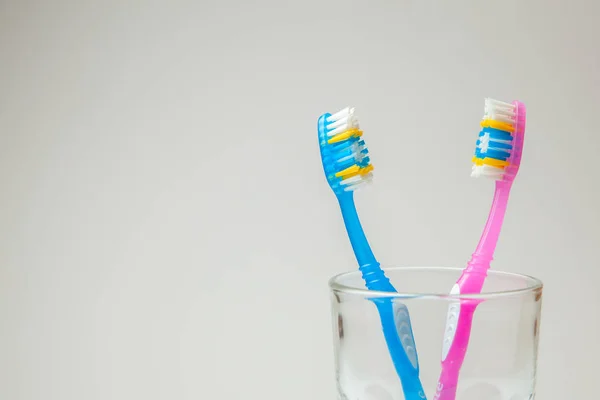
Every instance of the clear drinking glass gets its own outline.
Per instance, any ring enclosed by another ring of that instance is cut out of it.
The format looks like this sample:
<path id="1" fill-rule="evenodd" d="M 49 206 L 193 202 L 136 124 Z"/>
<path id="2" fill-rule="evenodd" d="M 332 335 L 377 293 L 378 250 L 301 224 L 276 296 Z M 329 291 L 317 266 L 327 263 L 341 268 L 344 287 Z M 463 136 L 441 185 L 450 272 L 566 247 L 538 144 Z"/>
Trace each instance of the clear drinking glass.
<path id="1" fill-rule="evenodd" d="M 441 367 L 442 347 L 449 305 L 461 302 L 478 302 L 474 315 L 468 349 L 459 376 L 456 400 L 530 400 L 534 398 L 542 293 L 542 283 L 537 278 L 489 269 L 482 293 L 474 295 L 449 295 L 450 290 L 463 271 L 459 268 L 419 267 L 383 268 L 399 293 L 391 293 L 367 291 L 359 271 L 340 274 L 330 279 L 336 376 L 339 400 L 404 400 L 401 384 L 391 361 L 383 335 L 380 319 L 373 299 L 388 297 L 407 306 L 410 314 L 419 362 L 420 376 L 427 399 L 434 400 Z"/>

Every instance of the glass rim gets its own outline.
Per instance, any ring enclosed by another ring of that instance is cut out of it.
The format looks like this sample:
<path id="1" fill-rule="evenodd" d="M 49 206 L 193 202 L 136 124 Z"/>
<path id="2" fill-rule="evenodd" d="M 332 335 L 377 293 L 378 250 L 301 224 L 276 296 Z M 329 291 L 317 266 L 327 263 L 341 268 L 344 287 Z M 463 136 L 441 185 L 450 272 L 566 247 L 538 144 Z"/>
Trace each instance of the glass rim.
<path id="1" fill-rule="evenodd" d="M 492 275 L 506 277 L 523 279 L 527 282 L 527 287 L 514 289 L 498 291 L 485 291 L 475 294 L 428 293 L 426 292 L 410 292 L 406 291 L 394 292 L 377 291 L 339 283 L 343 278 L 353 275 L 360 274 L 359 270 L 343 272 L 332 276 L 328 281 L 329 288 L 334 292 L 355 295 L 367 298 L 400 298 L 405 299 L 424 298 L 445 300 L 476 299 L 487 299 L 505 297 L 512 297 L 543 290 L 543 282 L 539 279 L 529 275 L 499 270 L 493 270 L 491 269 L 487 271 L 488 276 Z M 393 271 L 434 271 L 455 272 L 460 274 L 465 268 L 434 266 L 399 266 L 385 267 L 381 266 L 384 272 Z"/>

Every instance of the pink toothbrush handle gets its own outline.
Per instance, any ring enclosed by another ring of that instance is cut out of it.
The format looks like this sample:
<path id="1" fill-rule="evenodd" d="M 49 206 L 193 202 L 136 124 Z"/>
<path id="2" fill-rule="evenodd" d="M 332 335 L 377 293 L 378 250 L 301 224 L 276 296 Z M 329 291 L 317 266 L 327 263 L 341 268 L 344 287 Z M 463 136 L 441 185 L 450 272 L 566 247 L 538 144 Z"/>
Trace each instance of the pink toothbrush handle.
<path id="1" fill-rule="evenodd" d="M 458 382 L 460 366 L 464 359 L 467 349 L 475 306 L 475 305 L 464 306 L 464 304 L 461 309 L 461 315 L 456 334 L 460 339 L 456 340 L 449 355 L 442 363 L 442 371 L 434 400 L 451 400 L 455 399 Z"/>
<path id="2" fill-rule="evenodd" d="M 476 299 L 463 299 L 458 303 L 450 304 L 449 309 L 443 343 L 441 372 L 434 400 L 454 400 L 458 383 L 459 375 L 466 353 L 469 341 L 473 317 L 476 307 L 480 301 Z M 477 294 L 481 292 L 497 243 L 505 213 L 512 181 L 497 181 L 493 204 L 483 233 L 477 248 L 451 293 L 456 294 Z"/>
<path id="3" fill-rule="evenodd" d="M 469 341 L 473 317 L 478 300 L 462 300 L 460 306 L 458 303 L 450 305 L 447 326 L 443 348 L 443 356 L 441 368 L 441 373 L 433 400 L 455 400 L 459 376 L 459 372 L 465 357 Z M 466 280 L 476 284 L 476 280 L 463 275 L 459 281 Z M 482 284 L 484 279 L 479 279 Z"/>

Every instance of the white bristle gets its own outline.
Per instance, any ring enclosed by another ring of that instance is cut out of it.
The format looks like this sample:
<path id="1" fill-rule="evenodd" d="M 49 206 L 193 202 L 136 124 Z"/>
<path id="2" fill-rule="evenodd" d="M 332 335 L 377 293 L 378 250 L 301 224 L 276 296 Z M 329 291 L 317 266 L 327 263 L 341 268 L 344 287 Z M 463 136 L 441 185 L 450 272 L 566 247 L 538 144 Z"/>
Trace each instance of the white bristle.
<path id="1" fill-rule="evenodd" d="M 484 119 L 490 119 L 503 122 L 514 124 L 516 119 L 516 107 L 512 104 L 489 98 L 485 98 L 484 115 Z"/>
<path id="2" fill-rule="evenodd" d="M 359 145 L 357 141 L 353 144 L 353 148 L 354 156 L 357 161 L 357 162 L 361 162 L 363 159 L 365 155 L 364 153 L 363 155 L 363 150 L 365 149 L 365 145 L 363 144 Z"/>
<path id="3" fill-rule="evenodd" d="M 356 176 L 342 181 L 341 185 L 343 185 L 345 191 L 354 191 L 365 186 L 366 185 L 372 183 L 373 177 L 373 173 L 369 173 L 363 176 Z"/>
<path id="4" fill-rule="evenodd" d="M 489 145 L 490 137 L 489 133 L 485 133 L 482 137 L 479 138 L 479 145 L 477 146 L 480 150 L 482 153 L 486 153 L 488 149 Z"/>
<path id="5" fill-rule="evenodd" d="M 327 118 L 327 129 L 331 131 L 328 132 L 328 136 L 333 136 L 337 134 L 341 133 L 349 129 L 358 128 L 359 124 L 358 119 L 354 115 L 354 107 L 346 107 Z"/>
<path id="6" fill-rule="evenodd" d="M 505 170 L 485 165 L 479 166 L 474 164 L 472 167 L 471 177 L 486 177 L 494 179 L 501 179 Z"/>
<path id="7" fill-rule="evenodd" d="M 354 111 L 354 108 L 348 107 L 345 108 L 335 113 L 327 118 L 327 122 L 335 121 L 340 119 L 346 117 L 349 113 Z"/>
<path id="8" fill-rule="evenodd" d="M 341 185 L 346 186 L 350 186 L 355 183 L 359 182 L 362 180 L 362 176 L 358 175 L 344 180 L 341 183 Z"/>

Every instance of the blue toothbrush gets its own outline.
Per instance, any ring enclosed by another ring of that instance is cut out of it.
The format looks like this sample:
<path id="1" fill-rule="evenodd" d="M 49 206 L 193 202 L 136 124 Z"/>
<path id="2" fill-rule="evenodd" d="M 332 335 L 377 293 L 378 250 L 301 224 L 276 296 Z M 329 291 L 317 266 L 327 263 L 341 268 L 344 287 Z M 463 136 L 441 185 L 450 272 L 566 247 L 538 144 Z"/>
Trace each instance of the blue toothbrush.
<path id="1" fill-rule="evenodd" d="M 338 200 L 347 232 L 363 278 L 369 290 L 388 292 L 397 292 L 381 268 L 372 251 L 362 228 L 354 201 L 354 190 L 372 181 L 372 173 L 373 167 L 370 162 L 370 158 L 353 108 L 347 107 L 334 114 L 325 113 L 318 119 L 318 134 L 322 163 L 327 180 Z M 394 303 L 391 298 L 372 299 L 378 309 L 384 336 L 395 369 L 401 381 L 405 400 L 421 400 L 426 398 L 419 376 L 418 359 L 408 309 L 404 304 Z"/>

